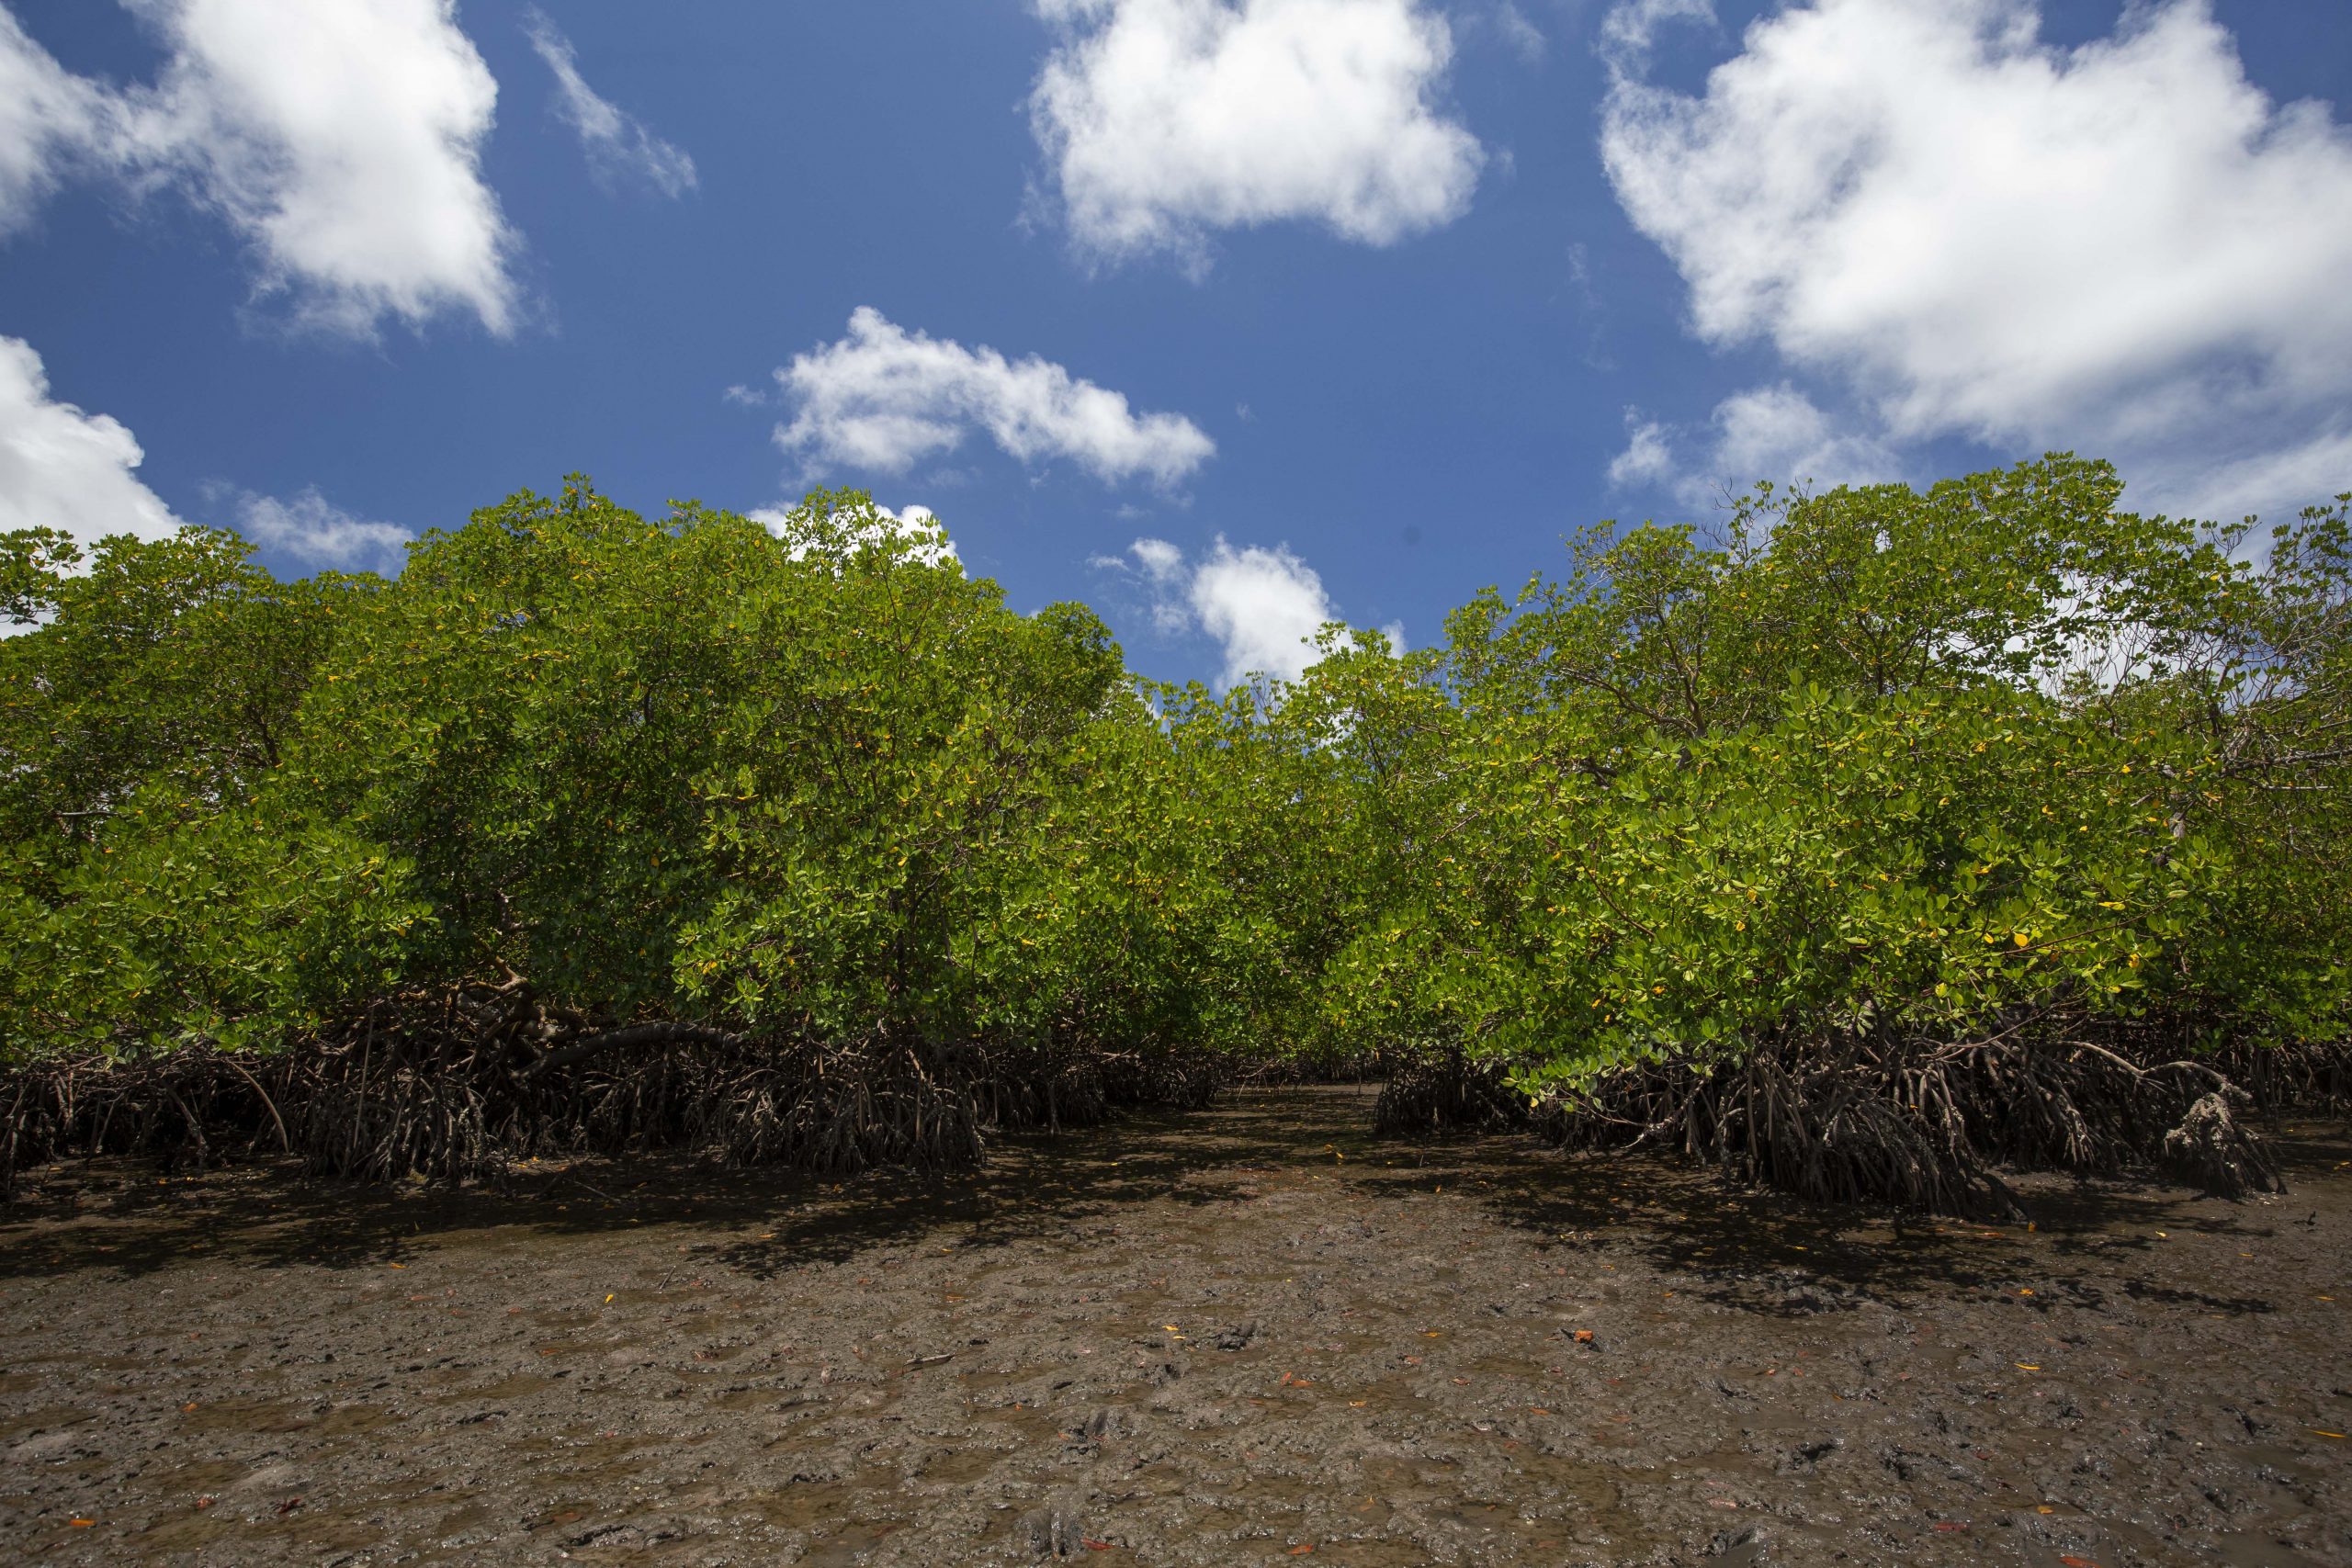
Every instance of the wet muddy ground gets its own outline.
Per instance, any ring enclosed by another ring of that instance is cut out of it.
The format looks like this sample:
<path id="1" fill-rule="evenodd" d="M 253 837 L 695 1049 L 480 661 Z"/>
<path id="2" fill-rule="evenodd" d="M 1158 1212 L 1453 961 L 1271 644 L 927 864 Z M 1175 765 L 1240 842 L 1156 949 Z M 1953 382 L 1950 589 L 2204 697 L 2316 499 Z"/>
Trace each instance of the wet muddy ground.
<path id="1" fill-rule="evenodd" d="M 1558 1155 L 1508 1135 L 1421 1145 L 1371 1136 L 1368 1089 L 1233 1093 L 1211 1111 L 1002 1145 L 982 1177 L 952 1184 L 876 1176 L 837 1186 L 659 1162 L 527 1167 L 507 1193 L 358 1189 L 250 1168 L 185 1179 L 120 1167 L 56 1170 L 0 1220 L 0 1559 L 41 1562 L 946 1563 L 1079 1560 L 1162 1564 L 2089 1563 L 2352 1564 L 2352 1143 L 2340 1125 L 2290 1130 L 2290 1195 L 2236 1205 L 2164 1187 L 2033 1179 L 2031 1230 L 1803 1207 L 1650 1159 Z"/>

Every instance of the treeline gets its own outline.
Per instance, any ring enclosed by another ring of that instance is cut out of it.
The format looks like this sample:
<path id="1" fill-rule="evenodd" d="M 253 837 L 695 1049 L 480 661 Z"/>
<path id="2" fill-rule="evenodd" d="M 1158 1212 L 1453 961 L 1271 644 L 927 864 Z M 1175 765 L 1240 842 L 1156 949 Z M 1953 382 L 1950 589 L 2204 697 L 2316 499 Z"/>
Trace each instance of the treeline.
<path id="1" fill-rule="evenodd" d="M 1065 604 L 1025 615 L 855 491 L 815 492 L 777 528 L 692 505 L 647 521 L 573 481 L 553 499 L 525 493 L 416 545 L 401 576 L 274 581 L 232 534 L 107 541 L 84 560 L 62 535 L 19 532 L 1 550 L 0 767 L 0 1169 L 73 1149 L 290 1149 L 326 1172 L 479 1174 L 525 1153 L 678 1143 L 808 1166 L 968 1162 L 991 1128 L 1083 1122 L 1123 1101 L 1195 1100 L 1240 1066 L 1377 1061 L 1392 1126 L 1517 1121 L 1568 1142 L 1663 1142 L 1792 1190 L 1979 1209 L 2005 1202 L 1993 1164 L 2170 1165 L 2227 1190 L 2276 1180 L 2240 1120 L 2249 1102 L 2337 1096 L 2352 1010 L 2352 536 L 2345 501 L 2261 536 L 2128 514 L 2106 466 L 2057 457 L 1934 486 L 1748 497 L 1708 539 L 1686 528 L 1594 529 L 1570 541 L 1565 570 L 1456 611 L 1442 646 L 1398 655 L 1377 635 L 1332 627 L 1305 678 L 1217 693 L 1139 681 L 1091 611 Z"/>

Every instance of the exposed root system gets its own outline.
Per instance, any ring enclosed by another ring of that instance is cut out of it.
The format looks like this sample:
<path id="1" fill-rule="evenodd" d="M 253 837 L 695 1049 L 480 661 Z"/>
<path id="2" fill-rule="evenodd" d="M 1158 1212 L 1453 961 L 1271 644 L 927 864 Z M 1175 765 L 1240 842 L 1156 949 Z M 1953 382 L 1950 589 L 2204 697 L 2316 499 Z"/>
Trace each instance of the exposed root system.
<path id="1" fill-rule="evenodd" d="M 1528 1122 L 1530 1111 L 1526 1098 L 1510 1089 L 1499 1063 L 1475 1063 L 1457 1049 L 1400 1061 L 1390 1072 L 1374 1109 L 1374 1130 L 1385 1134 L 1418 1134 L 1451 1130 L 1519 1126 Z"/>
<path id="2" fill-rule="evenodd" d="M 2154 1040 L 2052 1038 L 2026 1020 L 1995 1039 L 1956 1043 L 1892 1041 L 1871 1034 L 1764 1044 L 1736 1064 L 1681 1059 L 1621 1070 L 1574 1094 L 1554 1094 L 1532 1106 L 1509 1085 L 1501 1064 L 1436 1054 L 1396 1071 L 1381 1095 L 1375 1122 L 1385 1132 L 1531 1125 L 1553 1142 L 1582 1147 L 1664 1146 L 1718 1168 L 1731 1179 L 1826 1201 L 1874 1200 L 1960 1215 L 2016 1215 L 2022 1211 L 1998 1168 L 2060 1169 L 2086 1175 L 2156 1170 L 2226 1197 L 2284 1190 L 2273 1156 L 2241 1119 L 2249 1111 L 2335 1107 L 2352 1052 L 2301 1049 L 2290 1058 L 2248 1052 L 2246 1062 L 2167 1058 Z M 2256 1069 L 2252 1091 L 2223 1068 Z"/>
<path id="3" fill-rule="evenodd" d="M 1224 1078 L 1219 1061 L 1202 1053 L 1105 1050 L 1066 1040 L 1030 1045 L 922 1043 L 877 1034 L 854 1043 L 741 1038 L 705 1026 L 659 1021 L 599 1032 L 532 1000 L 522 982 L 390 998 L 343 1028 L 270 1056 L 188 1048 L 150 1059 L 95 1058 L 28 1066 L 0 1077 L 0 1194 L 18 1168 L 68 1155 L 138 1154 L 189 1168 L 243 1155 L 294 1154 L 309 1173 L 373 1179 L 495 1178 L 523 1157 L 689 1147 L 728 1161 L 843 1174 L 877 1165 L 962 1169 L 978 1163 L 989 1132 L 1090 1125 L 1125 1104 L 1204 1105 Z"/>

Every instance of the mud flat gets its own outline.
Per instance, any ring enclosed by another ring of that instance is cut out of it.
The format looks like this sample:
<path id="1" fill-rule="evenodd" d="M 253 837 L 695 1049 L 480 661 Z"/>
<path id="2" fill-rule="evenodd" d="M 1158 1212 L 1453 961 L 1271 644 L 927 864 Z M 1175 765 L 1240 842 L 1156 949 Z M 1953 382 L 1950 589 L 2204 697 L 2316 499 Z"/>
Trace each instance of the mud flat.
<path id="1" fill-rule="evenodd" d="M 2352 1137 L 2336 1123 L 2290 1126 L 2287 1198 L 2232 1204 L 2159 1186 L 2030 1179 L 2031 1230 L 1802 1207 L 1645 1158 L 1559 1156 L 1510 1136 L 1418 1145 L 1368 1134 L 1368 1090 L 1230 1093 L 1211 1110 L 1003 1146 L 980 1179 L 949 1185 L 882 1176 L 836 1186 L 661 1163 L 526 1167 L 505 1193 L 304 1183 L 254 1168 L 182 1179 L 119 1166 L 54 1170 L 0 1221 L 0 1558 L 37 1562 L 949 1563 L 1078 1559 L 1107 1564 L 1728 1563 L 2352 1564 Z"/>

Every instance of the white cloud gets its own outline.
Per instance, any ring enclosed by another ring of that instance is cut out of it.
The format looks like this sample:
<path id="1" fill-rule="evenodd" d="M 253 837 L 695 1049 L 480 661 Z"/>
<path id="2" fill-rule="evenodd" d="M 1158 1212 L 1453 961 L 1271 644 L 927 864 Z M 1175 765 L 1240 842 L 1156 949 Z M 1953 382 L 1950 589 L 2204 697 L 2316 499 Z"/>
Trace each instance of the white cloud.
<path id="1" fill-rule="evenodd" d="M 811 465 L 829 463 L 890 473 L 903 472 L 917 461 L 954 450 L 975 427 L 1024 465 L 1065 457 L 1106 483 L 1143 476 L 1165 485 L 1182 479 L 1215 452 L 1213 441 L 1187 419 L 1170 413 L 1133 414 L 1124 395 L 1071 377 L 1064 367 L 1033 356 L 1013 363 L 986 345 L 975 350 L 898 327 L 870 307 L 854 312 L 845 338 L 799 355 L 775 375 L 796 416 L 775 432 L 779 446 Z"/>
<path id="2" fill-rule="evenodd" d="M 1743 488 L 1762 478 L 1784 485 L 1792 482 L 1821 490 L 1881 482 L 1895 477 L 1899 462 L 1888 448 L 1871 438 L 1840 430 L 1808 397 L 1786 382 L 1747 389 L 1723 400 L 1713 412 L 1715 479 Z"/>
<path id="3" fill-rule="evenodd" d="M 1285 547 L 1234 548 L 1220 536 L 1205 560 L 1193 570 L 1189 592 L 1190 604 L 1202 627 L 1221 643 L 1226 656 L 1225 680 L 1236 683 L 1249 674 L 1261 671 L 1294 681 L 1318 657 L 1310 640 L 1325 623 L 1340 619 L 1317 573 Z"/>
<path id="4" fill-rule="evenodd" d="M 1046 159 L 1072 237 L 1082 251 L 1111 262 L 1163 251 L 1196 269 L 1205 265 L 1209 231 L 1292 220 L 1317 220 L 1349 241 L 1383 245 L 1452 221 L 1466 210 L 1484 155 L 1476 139 L 1435 103 L 1453 54 L 1447 22 L 1415 0 L 1035 0 L 1035 9 L 1057 35 L 1029 100 L 1033 131 Z"/>
<path id="5" fill-rule="evenodd" d="M 134 476 L 144 457 L 132 434 L 115 419 L 52 400 L 40 355 L 22 340 L 0 336 L 0 533 L 38 526 L 62 528 L 86 547 L 108 535 L 128 534 L 150 540 L 168 537 L 181 524 L 165 503 Z"/>
<path id="6" fill-rule="evenodd" d="M 1220 682 L 1229 687 L 1258 672 L 1294 682 L 1320 656 L 1312 640 L 1325 624 L 1341 619 L 1316 571 L 1286 547 L 1237 548 L 1219 536 L 1204 559 L 1193 564 L 1175 544 L 1159 538 L 1140 537 L 1128 546 L 1129 560 L 1099 555 L 1089 562 L 1099 569 L 1135 573 L 1149 592 L 1154 627 L 1166 635 L 1202 630 L 1219 642 L 1225 658 Z M 1384 629 L 1398 651 L 1404 648 L 1401 622 Z"/>
<path id="7" fill-rule="evenodd" d="M 1522 62 L 1532 64 L 1540 62 L 1547 51 L 1548 41 L 1544 34 L 1512 0 L 1504 0 L 1490 12 L 1494 26 Z"/>
<path id="8" fill-rule="evenodd" d="M 2352 489 L 2352 423 L 2324 431 L 2300 444 L 2213 465 L 2153 457 L 2138 466 L 2138 478 L 2129 478 L 2128 503 L 2198 519 L 2233 522 L 2249 513 L 2259 513 L 2274 523 L 2289 521 L 2306 505 L 2322 504 Z"/>
<path id="9" fill-rule="evenodd" d="M 359 569 L 398 564 L 412 533 L 397 525 L 362 519 L 331 504 L 314 485 L 285 501 L 243 491 L 233 492 L 237 529 L 259 547 L 286 554 L 306 564 Z"/>
<path id="10" fill-rule="evenodd" d="M 1147 577 L 1154 582 L 1164 583 L 1172 580 L 1182 570 L 1183 558 L 1182 550 L 1170 541 L 1142 536 L 1130 545 L 1128 553 L 1133 556 Z"/>
<path id="11" fill-rule="evenodd" d="M 2042 44 L 2032 0 L 1817 0 L 1766 17 L 1694 97 L 1641 81 L 1638 49 L 1623 56 L 1603 114 L 1602 154 L 1618 196 L 1636 225 L 1666 249 L 1688 281 L 1695 329 L 1715 344 L 1767 341 L 1794 364 L 1838 377 L 1863 400 L 1892 442 L 1959 434 L 2007 450 L 2067 446 L 2155 473 L 2184 495 L 2198 474 L 2299 478 L 2294 454 L 2327 451 L 2352 393 L 2352 140 L 2318 102 L 2277 107 L 2245 79 L 2231 38 L 2199 0 L 2128 6 L 2115 35 L 2069 51 Z M 1698 7 L 1648 0 L 1611 17 L 1636 44 L 1659 17 Z"/>
<path id="12" fill-rule="evenodd" d="M 389 318 L 415 325 L 444 310 L 469 310 L 497 334 L 512 330 L 517 307 L 507 264 L 518 243 L 480 174 L 480 155 L 492 125 L 497 85 L 454 19 L 454 0 L 132 0 L 167 50 L 156 84 L 120 91 L 68 74 L 0 10 L 0 227 L 21 220 L 66 164 L 78 160 L 128 180 L 139 192 L 176 191 L 222 218 L 253 247 L 264 292 L 287 294 L 298 321 L 365 337 Z"/>
<path id="13" fill-rule="evenodd" d="M 1143 536 L 1131 543 L 1128 551 L 1151 591 L 1151 607 L 1155 627 L 1170 635 L 1188 630 L 1193 624 L 1194 614 L 1186 587 L 1186 568 L 1182 551 L 1170 541 Z M 1097 558 L 1102 564 L 1124 569 L 1125 563 L 1114 558 Z"/>
<path id="14" fill-rule="evenodd" d="M 651 132 L 639 120 L 591 89 L 581 73 L 571 43 L 537 6 L 526 8 L 523 25 L 531 45 L 557 79 L 559 112 L 580 138 L 593 170 L 603 179 L 640 178 L 673 199 L 697 186 L 698 178 L 691 155 Z"/>
<path id="15" fill-rule="evenodd" d="M 71 74 L 26 34 L 11 13 L 0 6 L 0 234 L 27 223 L 41 201 L 59 182 L 67 164 L 96 141 L 106 112 L 103 96 L 94 85 Z"/>
<path id="16" fill-rule="evenodd" d="M 1617 72 L 1636 73 L 1646 69 L 1659 29 L 1670 23 L 1716 23 L 1712 0 L 1623 0 L 1604 16 L 1598 29 L 1597 51 Z"/>
<path id="17" fill-rule="evenodd" d="M 1718 403 L 1700 441 L 1704 454 L 1692 461 L 1677 453 L 1677 432 L 1630 409 L 1627 413 L 1628 445 L 1609 465 L 1608 479 L 1615 489 L 1662 491 L 1686 505 L 1700 506 L 1747 490 L 1760 479 L 1817 491 L 1901 479 L 1900 457 L 1882 442 L 1846 429 L 1786 381 L 1737 392 Z"/>
<path id="18" fill-rule="evenodd" d="M 1666 427 L 1660 422 L 1641 420 L 1637 411 L 1628 408 L 1626 417 L 1629 440 L 1626 448 L 1610 462 L 1606 475 L 1611 488 L 1625 489 L 1659 485 L 1673 476 L 1675 464 Z"/>

